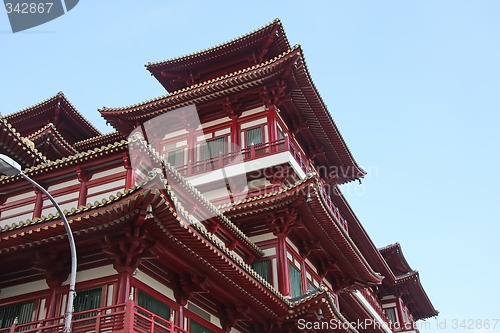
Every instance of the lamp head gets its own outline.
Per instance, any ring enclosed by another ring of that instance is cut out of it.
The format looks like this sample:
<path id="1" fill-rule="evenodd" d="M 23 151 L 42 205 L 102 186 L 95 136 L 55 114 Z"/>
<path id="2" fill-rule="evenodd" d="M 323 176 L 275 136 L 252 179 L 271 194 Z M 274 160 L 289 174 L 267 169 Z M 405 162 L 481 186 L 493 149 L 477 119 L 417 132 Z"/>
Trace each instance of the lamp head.
<path id="1" fill-rule="evenodd" d="M 2 174 L 8 176 L 13 176 L 21 173 L 22 169 L 21 165 L 8 156 L 1 154 L 0 155 L 0 174 Z"/>

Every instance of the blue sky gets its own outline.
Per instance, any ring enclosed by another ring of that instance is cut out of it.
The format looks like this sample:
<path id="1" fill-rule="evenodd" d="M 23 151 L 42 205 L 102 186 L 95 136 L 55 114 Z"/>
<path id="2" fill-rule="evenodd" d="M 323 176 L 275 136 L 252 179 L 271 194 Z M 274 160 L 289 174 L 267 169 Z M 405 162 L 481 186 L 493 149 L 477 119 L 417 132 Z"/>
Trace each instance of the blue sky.
<path id="1" fill-rule="evenodd" d="M 433 327 L 432 332 L 488 332 L 473 324 L 473 330 L 454 329 L 454 321 L 500 319 L 498 307 L 500 272 L 496 255 L 500 253 L 499 198 L 500 179 L 494 168 L 499 165 L 500 121 L 500 1 L 421 0 L 417 1 L 253 1 L 249 2 L 227 1 L 82 1 L 69 13 L 53 21 L 25 32 L 11 34 L 6 13 L 0 12 L 1 114 L 9 114 L 63 91 L 81 113 L 105 133 L 110 131 L 96 110 L 103 106 L 113 107 L 129 105 L 165 94 L 163 88 L 142 66 L 149 61 L 158 61 L 203 49 L 247 33 L 277 18 L 282 20 L 291 44 L 301 44 L 313 79 L 357 161 L 370 172 L 361 185 L 351 184 L 344 189 L 350 203 L 378 247 L 399 241 L 411 266 L 420 272 L 422 282 L 435 306 L 442 314 L 430 324 L 446 323 L 446 330 Z"/>

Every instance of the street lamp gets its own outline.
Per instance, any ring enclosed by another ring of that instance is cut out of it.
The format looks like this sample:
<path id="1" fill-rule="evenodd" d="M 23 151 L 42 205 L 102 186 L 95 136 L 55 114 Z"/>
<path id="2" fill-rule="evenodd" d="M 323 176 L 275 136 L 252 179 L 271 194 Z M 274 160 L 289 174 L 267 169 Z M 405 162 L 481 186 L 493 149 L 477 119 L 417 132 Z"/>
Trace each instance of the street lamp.
<path id="1" fill-rule="evenodd" d="M 69 287 L 69 292 L 67 302 L 67 310 L 65 314 L 64 324 L 64 328 L 63 332 L 72 332 L 71 325 L 73 313 L 73 303 L 76 296 L 75 285 L 76 281 L 77 265 L 76 247 L 73 235 L 69 224 L 61 208 L 50 194 L 39 184 L 25 174 L 22 170 L 21 165 L 6 155 L 0 154 L 0 173 L 9 176 L 19 175 L 28 181 L 40 190 L 52 203 L 61 216 L 66 230 L 69 242 L 71 254 L 71 269 Z"/>

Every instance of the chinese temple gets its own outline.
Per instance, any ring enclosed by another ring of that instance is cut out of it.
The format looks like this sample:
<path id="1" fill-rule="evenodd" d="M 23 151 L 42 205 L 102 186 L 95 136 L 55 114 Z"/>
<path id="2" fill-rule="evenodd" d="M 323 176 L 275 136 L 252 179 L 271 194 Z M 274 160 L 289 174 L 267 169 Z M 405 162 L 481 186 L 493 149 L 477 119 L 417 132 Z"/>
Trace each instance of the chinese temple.
<path id="1" fill-rule="evenodd" d="M 166 90 L 166 95 L 129 106 L 99 109 L 100 114 L 115 131 L 104 135 L 80 114 L 62 92 L 38 104 L 0 118 L 0 153 L 20 163 L 24 173 L 53 195 L 71 226 L 77 250 L 76 296 L 73 305 L 72 332 L 146 332 L 209 333 L 236 332 L 418 332 L 418 321 L 438 315 L 422 286 L 418 272 L 410 268 L 399 243 L 377 249 L 339 189 L 342 184 L 361 179 L 366 174 L 353 157 L 312 80 L 301 47 L 290 45 L 279 19 L 251 33 L 200 52 L 146 65 L 146 69 Z M 66 228 L 57 209 L 43 193 L 19 175 L 0 175 L 0 333 L 30 332 L 63 332 L 68 293 L 71 261 Z M 197 118 L 176 111 L 195 109 Z"/>

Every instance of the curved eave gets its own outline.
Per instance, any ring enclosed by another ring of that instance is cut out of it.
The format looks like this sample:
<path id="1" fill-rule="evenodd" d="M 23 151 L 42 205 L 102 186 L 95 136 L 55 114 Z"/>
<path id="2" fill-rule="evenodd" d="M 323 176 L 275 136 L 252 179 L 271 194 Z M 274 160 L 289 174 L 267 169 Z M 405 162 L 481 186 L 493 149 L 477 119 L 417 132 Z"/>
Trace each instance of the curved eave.
<path id="1" fill-rule="evenodd" d="M 323 317 L 321 321 L 330 322 L 333 320 L 339 323 L 338 328 L 338 332 L 347 332 L 358 333 L 359 331 L 355 329 L 354 325 L 349 325 L 348 319 L 339 311 L 334 302 L 333 297 L 330 293 L 324 286 L 321 286 L 317 289 L 299 297 L 292 302 L 289 313 L 285 320 L 290 321 L 295 327 L 297 318 L 303 318 L 308 319 L 315 318 L 317 321 L 317 316 L 316 311 L 319 309 L 323 310 L 321 316 Z"/>
<path id="2" fill-rule="evenodd" d="M 45 140 L 49 139 L 50 145 L 54 153 L 58 154 L 58 158 L 75 154 L 78 152 L 73 146 L 68 143 L 51 122 L 49 124 L 43 127 L 43 128 L 29 136 L 28 138 L 38 146 L 46 142 Z"/>
<path id="3" fill-rule="evenodd" d="M 249 88 L 260 86 L 267 81 L 278 77 L 299 55 L 299 48 L 294 48 L 277 57 L 262 64 L 254 66 L 238 71 L 174 92 L 174 93 L 141 103 L 130 106 L 119 108 L 103 108 L 99 110 L 104 118 L 122 134 L 127 135 L 135 128 L 137 123 L 142 123 L 154 117 L 180 107 L 192 104 L 198 104 L 227 96 L 233 93 L 242 91 Z"/>
<path id="4" fill-rule="evenodd" d="M 350 322 L 358 320 L 362 322 L 366 320 L 374 320 L 373 317 L 360 302 L 360 301 L 355 298 L 352 293 L 343 293 L 339 295 L 340 307 L 342 311 L 348 318 Z M 383 328 L 382 324 L 378 325 L 373 325 L 371 332 L 376 333 L 380 332 L 381 333 L 385 332 Z"/>
<path id="5" fill-rule="evenodd" d="M 122 222 L 133 216 L 142 214 L 147 206 L 152 206 L 151 217 L 141 217 L 148 221 L 146 225 L 154 230 L 157 237 L 166 237 L 178 243 L 179 247 L 190 253 L 190 257 L 206 262 L 210 269 L 216 268 L 221 274 L 232 277 L 227 281 L 240 281 L 244 286 L 245 291 L 268 308 L 270 312 L 276 311 L 275 315 L 284 315 L 290 305 L 289 301 L 275 289 L 238 256 L 215 237 L 200 223 L 193 220 L 175 197 L 172 192 L 151 188 L 134 187 L 102 201 L 65 212 L 67 218 L 75 235 L 99 232 Z M 57 214 L 4 227 L 0 234 L 0 253 L 4 254 L 53 242 L 67 236 L 64 225 Z M 196 243 L 196 254 L 191 250 Z M 177 222 L 174 226 L 170 225 L 172 220 Z M 159 181 L 156 177 L 149 181 Z"/>
<path id="6" fill-rule="evenodd" d="M 80 230 L 84 230 L 93 226 L 96 231 L 96 221 L 101 222 L 105 221 L 112 222 L 133 212 L 142 200 L 147 196 L 150 191 L 135 187 L 123 192 L 118 192 L 107 199 L 103 199 L 99 202 L 89 203 L 86 206 L 82 206 L 64 211 L 67 221 L 72 225 L 73 233 L 78 234 Z M 39 245 L 43 243 L 40 239 L 51 238 L 56 239 L 58 236 L 66 234 L 64 225 L 58 213 L 53 214 L 6 225 L 0 229 L 0 252 L 5 252 L 14 251 L 20 248 L 30 247 Z"/>
<path id="7" fill-rule="evenodd" d="M 46 161 L 46 157 L 36 149 L 33 143 L 28 140 L 23 138 L 19 133 L 4 117 L 0 116 L 0 152 L 4 153 L 17 161 L 21 162 L 24 167 L 28 167 Z"/>
<path id="8" fill-rule="evenodd" d="M 179 82 L 163 77 L 162 72 L 183 73 L 193 73 L 220 59 L 230 59 L 238 54 L 252 54 L 257 49 L 264 47 L 269 48 L 270 59 L 284 52 L 290 48 L 281 22 L 277 19 L 267 25 L 245 35 L 201 51 L 158 62 L 151 62 L 145 65 L 146 69 L 169 91 L 175 91 L 184 88 L 187 84 L 184 82 Z M 270 43 L 269 46 L 264 44 Z"/>
<path id="9" fill-rule="evenodd" d="M 104 108 L 100 110 L 102 116 L 113 126 L 123 134 L 128 135 L 138 123 L 142 123 L 156 116 L 174 109 L 191 104 L 198 104 L 227 96 L 249 88 L 260 86 L 278 78 L 287 71 L 293 72 L 287 79 L 288 84 L 287 89 L 293 102 L 299 110 L 312 133 L 325 152 L 330 164 L 339 167 L 338 182 L 343 183 L 364 177 L 365 172 L 355 161 L 311 79 L 300 47 L 296 46 L 292 49 L 271 60 L 259 65 L 251 67 L 177 91 L 169 95 L 128 107 L 118 108 Z"/>
<path id="10" fill-rule="evenodd" d="M 54 161 L 46 160 L 24 170 L 24 173 L 31 177 L 31 176 L 45 173 L 68 166 L 75 165 L 85 160 L 102 158 L 103 155 L 111 154 L 118 151 L 123 151 L 128 149 L 128 143 L 125 139 L 121 141 L 111 144 L 83 152 L 80 152 L 76 154 L 58 159 Z M 14 176 L 4 176 L 0 177 L 0 185 L 11 183 L 23 179 L 19 174 Z"/>
<path id="11" fill-rule="evenodd" d="M 334 203 L 339 209 L 348 222 L 350 232 L 349 234 L 371 266 L 384 276 L 384 283 L 395 283 L 396 277 L 383 257 L 371 239 L 363 226 L 339 189 L 331 196 Z"/>
<path id="12" fill-rule="evenodd" d="M 135 135 L 133 139 L 129 139 L 130 145 L 135 145 L 135 149 L 142 151 L 150 161 L 152 161 L 154 165 L 162 165 L 167 176 L 167 180 L 163 179 L 163 175 L 164 174 L 158 174 L 162 179 L 164 187 L 171 193 L 172 184 L 178 184 L 180 185 L 178 190 L 181 190 L 191 197 L 195 198 L 199 203 L 219 220 L 220 224 L 224 226 L 227 231 L 239 242 L 243 244 L 257 257 L 262 257 L 264 252 L 253 242 L 216 207 L 200 193 L 201 192 L 194 187 L 169 164 L 165 160 L 162 156 L 143 140 L 140 135 Z"/>
<path id="13" fill-rule="evenodd" d="M 287 88 L 293 100 L 314 136 L 324 149 L 328 159 L 333 162 L 332 164 L 342 168 L 339 177 L 339 182 L 344 183 L 364 177 L 366 173 L 356 162 L 342 136 L 325 104 L 318 91 L 310 75 L 302 50 L 299 51 L 301 55 L 293 67 L 293 78 L 292 85 Z"/>
<path id="14" fill-rule="evenodd" d="M 381 248 L 380 247 L 379 251 L 395 275 L 402 275 L 413 271 L 407 261 L 403 253 L 400 243 L 395 243 Z"/>
<path id="15" fill-rule="evenodd" d="M 396 288 L 406 290 L 409 296 L 410 301 L 407 305 L 409 308 L 415 320 L 419 320 L 437 316 L 439 313 L 434 307 L 431 302 L 421 283 L 419 275 L 417 271 L 413 271 L 403 275 L 397 277 L 396 284 Z"/>
<path id="16" fill-rule="evenodd" d="M 123 135 L 116 131 L 114 132 L 103 135 L 101 135 L 80 141 L 75 143 L 74 146 L 78 151 L 93 149 L 100 146 L 110 144 L 114 142 L 119 141 L 124 139 Z"/>
<path id="17" fill-rule="evenodd" d="M 384 277 L 379 273 L 374 271 L 352 239 L 331 210 L 324 197 L 320 187 L 319 181 L 316 177 L 314 180 L 317 195 L 315 197 L 323 210 L 329 216 L 333 223 L 328 223 L 327 226 L 335 226 L 335 231 L 333 232 L 342 234 L 345 245 L 348 249 L 349 258 L 345 258 L 351 263 L 355 260 L 357 262 L 356 269 L 362 279 L 361 281 L 356 281 L 362 286 L 376 285 L 381 283 Z M 312 200 L 312 204 L 317 201 Z"/>
<path id="18" fill-rule="evenodd" d="M 309 203 L 304 204 L 309 206 L 315 215 L 323 219 L 327 218 L 327 221 L 319 220 L 317 225 L 329 235 L 330 239 L 335 240 L 333 246 L 343 248 L 341 252 L 346 262 L 358 276 L 355 284 L 366 286 L 380 284 L 384 277 L 373 270 L 349 235 L 326 204 L 321 192 L 316 175 L 313 174 L 296 183 L 274 192 L 245 199 L 235 203 L 230 209 L 227 205 L 222 205 L 218 208 L 225 210 L 225 214 L 229 216 L 237 216 L 250 215 L 262 211 L 268 210 L 275 205 L 281 205 L 281 201 L 291 198 L 303 197 L 306 192 L 316 195 L 311 195 Z M 305 189 L 309 186 L 314 186 L 314 192 L 310 192 Z"/>
<path id="19" fill-rule="evenodd" d="M 45 100 L 32 106 L 10 114 L 5 117 L 9 122 L 16 126 L 25 122 L 29 119 L 49 112 L 59 105 L 64 114 L 64 116 L 69 118 L 73 123 L 74 129 L 80 131 L 80 133 L 87 137 L 93 137 L 101 134 L 87 119 L 80 114 L 62 92 L 58 92 L 56 95 L 52 96 Z"/>

